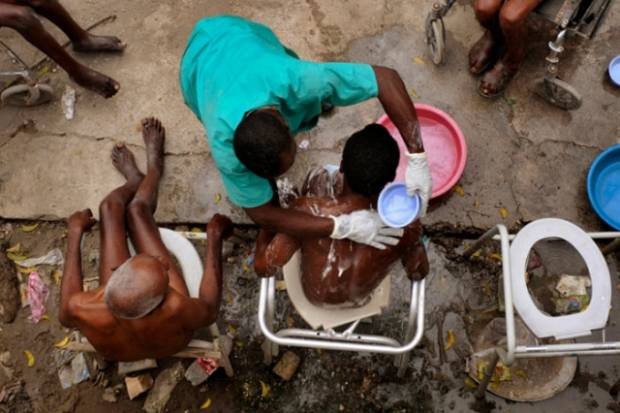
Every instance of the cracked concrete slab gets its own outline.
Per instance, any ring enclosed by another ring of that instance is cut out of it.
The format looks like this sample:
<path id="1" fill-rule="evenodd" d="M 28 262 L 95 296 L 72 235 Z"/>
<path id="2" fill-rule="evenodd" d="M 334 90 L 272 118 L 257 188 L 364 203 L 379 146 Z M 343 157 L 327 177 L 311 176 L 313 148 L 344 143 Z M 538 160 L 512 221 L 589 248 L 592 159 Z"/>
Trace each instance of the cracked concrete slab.
<path id="1" fill-rule="evenodd" d="M 543 57 L 553 28 L 533 19 L 532 51 L 520 74 L 509 88 L 506 98 L 488 102 L 475 94 L 476 79 L 469 75 L 466 66 L 468 49 L 480 34 L 470 6 L 457 3 L 445 19 L 448 44 L 446 63 L 439 68 L 430 63 L 424 42 L 423 22 L 432 0 L 360 1 L 295 0 L 291 1 L 245 2 L 235 0 L 210 2 L 137 0 L 130 3 L 112 0 L 104 12 L 95 1 L 65 0 L 65 4 L 81 22 L 88 24 L 114 13 L 118 19 L 94 29 L 96 33 L 115 33 L 130 45 L 123 56 L 78 56 L 82 61 L 122 82 L 120 94 L 108 101 L 79 88 L 75 120 L 65 121 L 59 101 L 32 109 L 1 108 L 0 115 L 0 217 L 61 219 L 77 208 L 89 207 L 95 211 L 102 196 L 122 182 L 108 160 L 112 142 L 126 141 L 143 161 L 143 144 L 138 130 L 141 117 L 152 115 L 160 117 L 167 129 L 166 170 L 160 193 L 160 206 L 156 218 L 161 222 L 205 222 L 216 212 L 231 214 L 237 223 L 249 223 L 244 213 L 217 194 L 226 195 L 210 157 L 202 126 L 184 105 L 178 88 L 178 62 L 195 19 L 207 14 L 234 13 L 269 24 L 284 42 L 306 59 L 361 61 L 395 67 L 402 75 L 414 100 L 434 105 L 452 115 L 463 130 L 469 146 L 468 164 L 460 183 L 465 195 L 449 194 L 435 204 L 425 223 L 485 228 L 502 221 L 510 226 L 544 216 L 563 216 L 592 229 L 601 225 L 589 210 L 584 187 L 585 171 L 598 150 L 617 141 L 619 125 L 612 114 L 618 112 L 618 91 L 604 82 L 604 66 L 620 36 L 617 24 L 620 6 L 614 3 L 594 40 L 569 43 L 562 75 L 584 93 L 584 107 L 569 113 L 551 107 L 531 94 L 527 86 L 544 72 Z M 344 142 L 351 132 L 381 116 L 381 106 L 375 101 L 339 110 L 314 130 L 297 138 L 309 142 L 289 176 L 297 183 L 312 164 L 338 163 Z M 3 29 L 0 37 L 31 61 L 37 59 L 37 52 L 11 32 Z M 69 79 L 61 70 L 50 75 L 59 96 Z M 510 212 L 504 219 L 499 213 L 500 207 Z"/>

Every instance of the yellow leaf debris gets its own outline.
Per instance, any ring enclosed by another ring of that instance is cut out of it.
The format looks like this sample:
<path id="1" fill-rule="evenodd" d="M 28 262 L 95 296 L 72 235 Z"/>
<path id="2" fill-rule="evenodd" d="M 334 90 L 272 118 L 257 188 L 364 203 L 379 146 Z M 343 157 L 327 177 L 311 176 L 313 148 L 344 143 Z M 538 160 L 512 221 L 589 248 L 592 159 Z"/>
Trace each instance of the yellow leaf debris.
<path id="1" fill-rule="evenodd" d="M 63 339 L 58 342 L 54 344 L 55 347 L 60 349 L 64 348 L 68 345 L 70 340 L 69 336 L 65 336 Z"/>
<path id="2" fill-rule="evenodd" d="M 509 212 L 507 208 L 503 207 L 501 207 L 500 209 L 499 207 L 499 212 L 500 216 L 504 219 L 508 217 L 509 216 Z"/>
<path id="3" fill-rule="evenodd" d="M 52 274 L 52 278 L 57 286 L 61 284 L 62 276 L 62 272 L 59 270 L 54 270 Z"/>
<path id="4" fill-rule="evenodd" d="M 456 338 L 454 333 L 452 330 L 448 330 L 444 348 L 446 352 L 447 351 L 450 350 L 454 345 L 456 342 Z"/>
<path id="5" fill-rule="evenodd" d="M 208 409 L 211 405 L 212 404 L 212 400 L 209 398 L 207 398 L 205 402 L 200 406 L 200 409 L 204 410 Z"/>
<path id="6" fill-rule="evenodd" d="M 7 249 L 6 250 L 7 253 L 14 253 L 19 254 L 21 250 L 21 244 L 19 243 L 16 244 Z"/>
<path id="7" fill-rule="evenodd" d="M 25 233 L 29 233 L 34 231 L 40 226 L 38 225 L 40 224 L 36 223 L 31 225 L 27 225 L 25 224 L 20 226 L 20 230 Z"/>
<path id="8" fill-rule="evenodd" d="M 35 358 L 31 351 L 25 350 L 23 353 L 25 357 L 27 362 L 27 366 L 30 367 L 34 366 L 35 362 Z"/>
<path id="9" fill-rule="evenodd" d="M 29 257 L 26 255 L 22 255 L 10 252 L 9 251 L 6 255 L 11 261 L 16 262 L 23 261 Z"/>
<path id="10" fill-rule="evenodd" d="M 268 397 L 270 393 L 270 386 L 266 383 L 261 380 L 259 380 L 261 387 L 261 397 L 264 398 Z"/>

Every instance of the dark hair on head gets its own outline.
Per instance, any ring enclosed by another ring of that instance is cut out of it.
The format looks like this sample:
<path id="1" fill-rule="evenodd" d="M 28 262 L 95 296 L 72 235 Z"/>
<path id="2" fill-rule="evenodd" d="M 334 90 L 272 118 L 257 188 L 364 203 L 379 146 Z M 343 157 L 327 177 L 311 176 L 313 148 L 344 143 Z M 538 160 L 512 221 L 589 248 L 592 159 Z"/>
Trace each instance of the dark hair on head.
<path id="1" fill-rule="evenodd" d="M 377 196 L 385 185 L 394 180 L 400 157 L 400 152 L 397 144 L 385 127 L 378 124 L 371 124 L 351 136 L 346 142 L 342 157 L 342 169 L 347 183 L 354 192 L 369 197 Z"/>
<path id="2" fill-rule="evenodd" d="M 280 175 L 280 154 L 290 147 L 292 138 L 289 130 L 285 122 L 273 113 L 261 110 L 256 110 L 246 115 L 235 131 L 233 143 L 236 156 L 248 169 L 257 175 L 266 178 L 272 178 Z"/>

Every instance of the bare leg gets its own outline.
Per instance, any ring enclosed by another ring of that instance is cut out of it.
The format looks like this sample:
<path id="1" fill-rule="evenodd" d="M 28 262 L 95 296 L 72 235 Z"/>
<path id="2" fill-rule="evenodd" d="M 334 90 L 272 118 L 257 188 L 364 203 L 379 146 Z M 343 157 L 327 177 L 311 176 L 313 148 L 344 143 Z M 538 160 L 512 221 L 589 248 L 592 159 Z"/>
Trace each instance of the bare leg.
<path id="1" fill-rule="evenodd" d="M 470 71 L 474 74 L 478 74 L 484 71 L 493 61 L 502 44 L 502 36 L 499 24 L 499 14 L 503 0 L 476 0 L 474 7 L 476 17 L 479 22 L 486 30 L 479 40 L 475 43 L 470 51 L 469 56 Z"/>
<path id="2" fill-rule="evenodd" d="M 160 237 L 158 228 L 153 216 L 157 206 L 157 197 L 158 187 L 163 170 L 165 130 L 157 118 L 148 118 L 142 121 L 143 131 L 143 138 L 145 142 L 147 155 L 147 172 L 127 210 L 128 225 L 131 239 L 138 252 L 147 254 L 160 259 L 164 265 L 170 268 L 169 275 L 171 287 L 182 294 L 189 295 L 184 279 L 180 271 L 176 266 Z"/>
<path id="3" fill-rule="evenodd" d="M 110 97 L 117 93 L 120 87 L 118 83 L 112 79 L 81 64 L 74 59 L 64 49 L 44 28 L 32 9 L 28 7 L 0 2 L 0 26 L 4 26 L 12 28 L 16 30 L 28 41 L 43 52 L 63 68 L 76 83 L 105 97 Z"/>
<path id="4" fill-rule="evenodd" d="M 526 20 L 528 16 L 543 0 L 508 0 L 501 9 L 500 14 L 500 26 L 506 41 L 506 54 L 504 58 L 504 62 L 510 69 L 517 70 L 524 59 L 525 55 L 525 46 L 527 34 Z"/>
<path id="5" fill-rule="evenodd" d="M 58 0 L 17 0 L 21 3 L 32 7 L 39 15 L 43 16 L 52 22 L 62 30 L 69 38 L 73 42 L 73 47 L 76 51 L 85 52 L 120 52 L 124 50 L 125 46 L 119 38 L 112 36 L 98 36 L 90 34 L 79 25 L 59 2 Z"/>
<path id="6" fill-rule="evenodd" d="M 125 217 L 126 206 L 131 200 L 144 176 L 137 167 L 132 152 L 123 145 L 116 145 L 112 151 L 112 162 L 116 169 L 128 180 L 125 184 L 115 189 L 101 202 L 100 207 L 101 233 L 100 231 L 101 247 L 100 278 L 100 285 L 104 286 L 114 270 L 127 260 L 130 256 L 127 244 L 127 235 Z"/>
<path id="7" fill-rule="evenodd" d="M 501 60 L 497 62 L 493 68 L 487 72 L 481 80 L 479 87 L 479 91 L 483 96 L 488 97 L 496 96 L 502 92 L 517 72 L 525 56 L 525 47 L 527 31 L 526 24 L 526 17 L 539 5 L 542 0 L 508 0 L 501 9 L 500 14 L 500 24 L 506 44 L 506 54 Z"/>

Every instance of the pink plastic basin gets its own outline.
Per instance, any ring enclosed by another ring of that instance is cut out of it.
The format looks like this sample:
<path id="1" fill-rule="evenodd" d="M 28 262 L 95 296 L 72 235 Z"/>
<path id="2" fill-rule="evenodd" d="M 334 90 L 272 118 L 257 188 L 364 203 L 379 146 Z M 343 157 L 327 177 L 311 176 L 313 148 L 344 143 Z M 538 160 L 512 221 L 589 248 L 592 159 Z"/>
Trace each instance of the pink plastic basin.
<path id="1" fill-rule="evenodd" d="M 467 147 L 464 135 L 454 120 L 446 113 L 432 106 L 424 104 L 415 104 L 415 106 L 421 129 L 421 134 L 433 181 L 432 199 L 447 193 L 459 180 L 464 170 L 467 156 Z M 387 115 L 383 115 L 377 122 L 385 127 L 397 142 L 401 153 L 401 157 L 397 172 L 396 181 L 404 181 L 407 162 L 405 155 L 407 151 L 406 147 L 400 136 L 399 132 Z"/>

